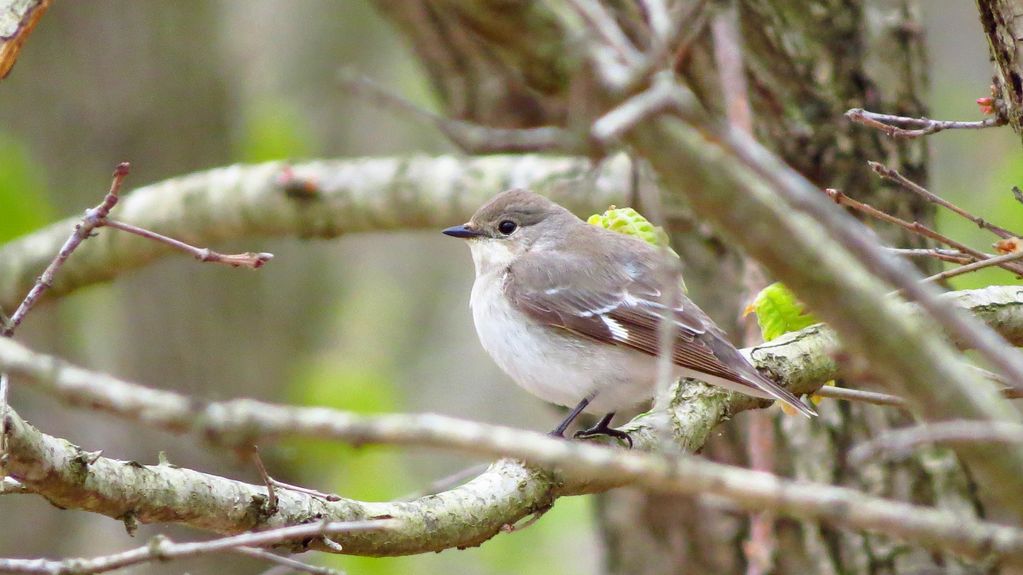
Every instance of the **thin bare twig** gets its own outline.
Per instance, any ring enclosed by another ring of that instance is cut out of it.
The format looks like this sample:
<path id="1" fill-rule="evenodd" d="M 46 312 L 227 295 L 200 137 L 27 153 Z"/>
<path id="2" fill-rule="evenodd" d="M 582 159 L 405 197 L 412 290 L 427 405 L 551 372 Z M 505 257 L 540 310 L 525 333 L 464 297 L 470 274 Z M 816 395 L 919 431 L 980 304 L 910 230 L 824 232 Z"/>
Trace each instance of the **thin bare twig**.
<path id="1" fill-rule="evenodd" d="M 891 253 L 909 257 L 931 257 L 943 261 L 960 264 L 961 265 L 978 261 L 968 254 L 963 253 L 956 250 L 951 250 L 939 248 L 900 248 L 886 247 L 885 249 Z"/>
<path id="2" fill-rule="evenodd" d="M 881 456 L 890 459 L 904 458 L 921 445 L 936 444 L 958 444 L 982 442 L 1023 443 L 1023 425 L 1011 422 L 954 420 L 929 423 L 922 425 L 887 431 L 868 441 L 861 443 L 850 450 L 848 457 L 851 463 L 859 464 Z"/>
<path id="3" fill-rule="evenodd" d="M 268 514 L 274 514 L 278 509 L 278 500 L 274 485 L 274 481 L 268 472 L 263 462 L 257 445 L 251 445 L 250 457 L 256 467 L 267 490 L 267 500 L 266 509 Z"/>
<path id="4" fill-rule="evenodd" d="M 698 39 L 710 19 L 709 12 L 706 8 L 710 0 L 697 0 L 680 20 L 680 26 L 685 26 L 684 30 L 680 32 L 678 41 L 672 56 L 672 68 L 676 71 L 680 71 L 688 55 L 693 43 Z"/>
<path id="5" fill-rule="evenodd" d="M 643 8 L 648 26 L 651 32 L 652 43 L 649 55 L 657 60 L 659 55 L 664 53 L 665 47 L 670 40 L 676 27 L 673 22 L 667 6 L 663 0 L 641 0 L 640 3 Z"/>
<path id="6" fill-rule="evenodd" d="M 503 152 L 527 152 L 571 149 L 573 140 L 564 129 L 556 127 L 545 127 L 514 129 L 489 127 L 470 122 L 448 118 L 427 110 L 405 98 L 388 90 L 373 80 L 348 69 L 342 69 L 339 74 L 339 80 L 348 90 L 377 106 L 395 110 L 431 124 L 462 151 L 471 154 L 483 154 Z"/>
<path id="7" fill-rule="evenodd" d="M 279 555 L 263 549 L 248 547 L 240 547 L 232 550 L 232 552 L 275 564 L 288 569 L 284 572 L 298 571 L 315 575 L 344 575 L 344 571 L 313 565 L 285 556 Z"/>
<path id="8" fill-rule="evenodd" d="M 446 491 L 483 472 L 489 466 L 489 462 L 468 467 L 449 475 L 436 480 L 425 488 L 417 492 L 401 497 L 396 501 L 411 501 L 426 496 Z"/>
<path id="9" fill-rule="evenodd" d="M 829 188 L 824 190 L 827 195 L 837 203 L 854 209 L 874 218 L 899 226 L 921 236 L 929 238 L 953 248 L 972 257 L 978 262 L 994 258 L 944 235 L 918 222 L 910 222 L 889 214 L 862 202 L 860 202 L 833 188 Z M 997 265 L 1017 275 L 1023 275 L 1023 269 L 1010 262 Z"/>
<path id="10" fill-rule="evenodd" d="M 7 452 L 6 417 L 8 406 L 8 389 L 9 383 L 8 374 L 4 372 L 0 372 L 0 470 L 2 470 L 4 458 Z"/>
<path id="11" fill-rule="evenodd" d="M 902 408 L 906 408 L 908 404 L 904 398 L 889 394 L 849 388 L 825 385 L 814 392 L 814 395 L 822 397 L 880 405 L 885 406 L 892 406 Z"/>
<path id="12" fill-rule="evenodd" d="M 607 12 L 602 3 L 591 0 L 568 0 L 568 2 L 596 36 L 603 40 L 606 46 L 610 47 L 619 57 L 624 65 L 629 68 L 639 68 L 642 64 L 642 58 L 640 53 L 624 33 L 611 14 Z"/>
<path id="13" fill-rule="evenodd" d="M 814 396 L 886 406 L 891 406 L 906 410 L 909 404 L 904 398 L 890 394 L 844 387 L 825 385 L 813 392 Z M 969 367 L 984 377 L 1003 386 L 1008 386 L 1008 382 L 1002 376 L 976 366 L 970 365 Z M 1000 390 L 1001 395 L 1007 399 L 1018 399 L 1023 398 L 1023 391 L 1010 387 L 1005 387 Z"/>
<path id="14" fill-rule="evenodd" d="M 1020 236 L 1006 229 L 991 223 L 938 196 L 904 176 L 896 170 L 878 162 L 868 161 L 869 167 L 880 177 L 898 184 L 905 189 L 914 193 L 931 203 L 941 206 L 976 224 L 980 228 L 985 229 L 1004 239 Z"/>
<path id="15" fill-rule="evenodd" d="M 243 547 L 260 547 L 280 544 L 286 542 L 342 533 L 397 528 L 401 522 L 393 519 L 381 519 L 361 521 L 303 524 L 258 532 L 247 533 L 200 542 L 176 543 L 163 536 L 155 536 L 144 546 L 120 553 L 92 558 L 77 558 L 61 560 L 0 558 L 0 572 L 37 574 L 44 575 L 86 575 L 111 571 L 138 564 L 155 561 L 162 561 L 230 551 L 234 552 Z"/>
<path id="16" fill-rule="evenodd" d="M 303 487 L 283 482 L 272 477 L 268 476 L 270 483 L 279 488 L 306 494 L 314 497 L 333 502 L 340 501 L 341 497 L 335 494 L 321 492 L 317 490 Z"/>
<path id="17" fill-rule="evenodd" d="M 237 254 L 224 254 L 205 248 L 200 248 L 161 234 L 119 221 L 105 218 L 100 225 L 120 230 L 165 244 L 190 255 L 202 262 L 225 264 L 234 267 L 246 267 L 252 269 L 259 269 L 274 257 L 272 253 L 258 252 L 248 252 Z"/>
<path id="18" fill-rule="evenodd" d="M 55 275 L 71 254 L 81 243 L 91 235 L 93 230 L 101 225 L 103 221 L 118 201 L 118 194 L 124 179 L 130 171 L 130 164 L 124 161 L 115 168 L 110 189 L 100 204 L 86 212 L 83 218 L 63 245 L 54 259 L 44 271 L 28 294 L 10 318 L 0 334 L 6 337 L 12 337 L 15 330 L 46 290 L 52 285 Z"/>
<path id="19" fill-rule="evenodd" d="M 109 214 L 119 201 L 119 193 L 124 180 L 130 170 L 130 163 L 123 162 L 115 169 L 110 189 L 99 205 L 86 211 L 84 216 L 64 243 L 57 255 L 49 264 L 12 316 L 3 324 L 0 335 L 10 337 L 39 299 L 53 284 L 56 274 L 74 251 L 100 227 L 111 227 L 166 244 L 195 256 L 199 261 L 228 264 L 235 267 L 240 266 L 259 268 L 272 258 L 272 253 L 249 253 L 229 255 L 219 254 L 208 249 L 198 248 L 166 236 L 125 223 L 109 219 Z"/>
<path id="20" fill-rule="evenodd" d="M 990 258 L 961 266 L 961 267 L 943 271 L 928 277 L 923 280 L 925 282 L 930 282 L 941 281 L 953 277 L 980 270 L 987 267 L 998 266 L 1002 264 L 1023 259 L 1023 251 L 1020 251 Z"/>
<path id="21" fill-rule="evenodd" d="M 845 116 L 853 122 L 880 130 L 890 137 L 910 139 L 932 134 L 945 130 L 956 129 L 981 129 L 1002 126 L 1008 123 L 1006 119 L 999 117 L 990 118 L 980 121 L 947 121 L 890 115 L 871 112 L 858 108 L 847 110 Z"/>

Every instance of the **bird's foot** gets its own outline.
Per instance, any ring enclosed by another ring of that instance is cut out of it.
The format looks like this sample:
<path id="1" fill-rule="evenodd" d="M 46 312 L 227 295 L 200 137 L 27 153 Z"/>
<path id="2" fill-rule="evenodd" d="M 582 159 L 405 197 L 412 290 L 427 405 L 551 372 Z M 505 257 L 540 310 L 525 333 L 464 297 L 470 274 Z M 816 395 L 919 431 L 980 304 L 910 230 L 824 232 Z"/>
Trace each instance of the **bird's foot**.
<path id="1" fill-rule="evenodd" d="M 596 425 L 588 429 L 578 431 L 572 436 L 577 439 L 584 439 L 602 436 L 612 437 L 626 443 L 630 450 L 633 446 L 633 441 L 630 435 L 626 432 L 622 430 L 610 427 L 608 422 L 602 420 Z"/>

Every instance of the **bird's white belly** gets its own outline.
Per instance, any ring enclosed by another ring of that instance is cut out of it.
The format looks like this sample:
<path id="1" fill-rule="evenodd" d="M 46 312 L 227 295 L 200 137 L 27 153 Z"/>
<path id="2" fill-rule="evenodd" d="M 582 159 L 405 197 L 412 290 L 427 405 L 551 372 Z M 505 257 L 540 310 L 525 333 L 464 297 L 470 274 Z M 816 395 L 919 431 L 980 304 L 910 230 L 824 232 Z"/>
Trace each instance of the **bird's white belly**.
<path id="1" fill-rule="evenodd" d="M 501 277 L 477 277 L 470 301 L 477 332 L 482 345 L 502 370 L 527 391 L 548 402 L 573 407 L 585 397 L 596 394 L 586 411 L 604 413 L 633 406 L 652 397 L 656 379 L 656 361 L 651 357 L 627 348 L 598 342 L 540 324 L 512 307 L 501 291 Z"/>

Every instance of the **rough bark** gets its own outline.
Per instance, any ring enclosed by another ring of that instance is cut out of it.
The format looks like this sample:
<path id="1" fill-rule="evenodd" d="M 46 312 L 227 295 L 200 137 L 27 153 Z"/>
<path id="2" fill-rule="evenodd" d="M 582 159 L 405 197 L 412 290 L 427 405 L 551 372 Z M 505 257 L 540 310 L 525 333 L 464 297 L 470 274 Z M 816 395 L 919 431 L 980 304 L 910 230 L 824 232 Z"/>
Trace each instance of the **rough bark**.
<path id="1" fill-rule="evenodd" d="M 999 101 L 998 113 L 1004 116 L 1017 134 L 1023 136 L 1023 5 L 1014 0 L 976 0 L 981 22 L 988 44 L 991 57 L 994 67 L 994 94 Z"/>

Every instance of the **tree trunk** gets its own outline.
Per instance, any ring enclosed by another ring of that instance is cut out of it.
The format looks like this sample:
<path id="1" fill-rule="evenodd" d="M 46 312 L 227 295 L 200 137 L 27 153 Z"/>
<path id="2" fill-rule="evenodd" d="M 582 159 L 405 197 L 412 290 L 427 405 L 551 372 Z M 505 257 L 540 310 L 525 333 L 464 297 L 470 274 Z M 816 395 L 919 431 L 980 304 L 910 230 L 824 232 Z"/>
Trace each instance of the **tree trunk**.
<path id="1" fill-rule="evenodd" d="M 932 207 L 873 176 L 865 161 L 881 161 L 919 183 L 926 184 L 926 143 L 919 140 L 897 141 L 844 120 L 844 111 L 857 107 L 909 116 L 926 115 L 920 99 L 926 83 L 926 64 L 919 20 L 912 0 L 825 0 L 808 9 L 804 2 L 780 0 L 741 0 L 737 4 L 742 50 L 756 137 L 819 186 L 836 188 L 897 216 L 926 223 L 934 217 Z M 483 2 L 381 0 L 376 3 L 415 47 L 451 116 L 498 126 L 574 125 L 583 116 L 573 95 L 589 80 L 572 54 L 544 2 Z M 843 458 L 848 447 L 884 429 L 908 424 L 908 416 L 891 408 L 827 401 L 820 405 L 821 417 L 810 421 L 774 412 L 776 471 L 786 475 L 860 488 L 870 493 L 981 515 L 983 509 L 960 462 L 947 450 L 930 449 L 902 462 L 850 467 Z M 621 489 L 598 497 L 597 515 L 606 550 L 605 572 L 635 575 L 676 572 L 739 573 L 747 569 L 743 546 L 749 536 L 746 518 L 697 500 Z M 774 528 L 778 546 L 767 568 L 750 572 L 807 573 L 913 573 L 941 569 L 957 573 L 988 572 L 991 566 L 965 564 L 958 559 L 891 542 L 885 538 L 852 533 L 810 523 L 779 521 Z M 672 215 L 666 221 L 685 264 L 691 296 L 734 335 L 744 289 L 741 256 L 677 209 L 678 198 L 665 197 Z M 676 54 L 675 69 L 714 114 L 725 114 L 708 21 L 720 16 L 712 3 L 685 25 L 704 28 L 682 54 Z M 745 416 L 721 427 L 702 452 L 706 457 L 740 463 L 746 460 Z M 631 3 L 605 2 L 639 47 L 647 43 Z M 920 240 L 886 229 L 877 230 L 892 245 L 918 247 Z"/>

